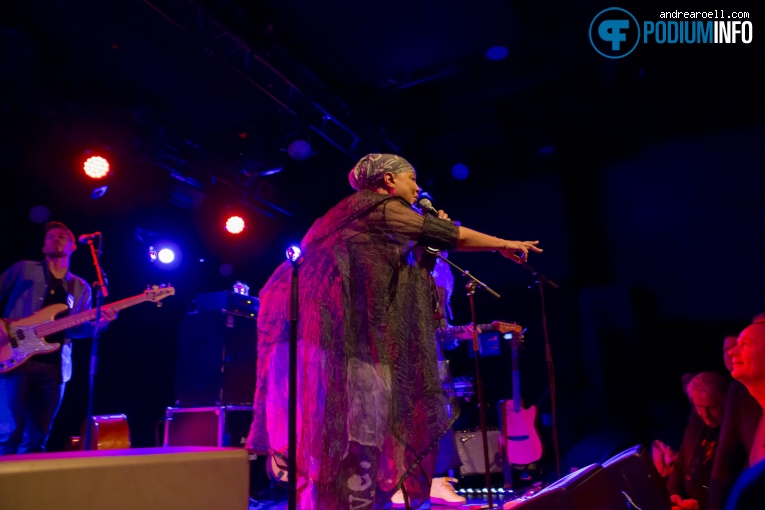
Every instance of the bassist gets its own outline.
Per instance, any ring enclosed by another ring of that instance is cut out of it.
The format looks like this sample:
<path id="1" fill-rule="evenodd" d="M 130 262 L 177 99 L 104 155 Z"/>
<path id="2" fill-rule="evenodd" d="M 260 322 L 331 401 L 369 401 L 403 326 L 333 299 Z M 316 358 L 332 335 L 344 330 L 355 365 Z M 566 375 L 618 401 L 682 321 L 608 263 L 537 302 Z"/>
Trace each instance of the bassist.
<path id="1" fill-rule="evenodd" d="M 66 382 L 71 378 L 71 338 L 84 338 L 93 335 L 93 324 L 88 323 L 61 333 L 62 338 L 46 337 L 46 341 L 61 342 L 63 347 L 59 351 L 36 356 L 12 372 L 0 374 L 0 454 L 43 452 L 50 429 L 62 398 Z M 46 258 L 43 262 L 20 261 L 0 275 L 0 303 L 3 317 L 7 319 L 19 319 L 27 317 L 51 304 L 66 304 L 70 314 L 91 309 L 92 291 L 85 281 L 69 272 L 70 257 L 76 248 L 74 234 L 61 222 L 48 222 L 45 227 L 45 237 L 42 251 Z M 6 346 L 10 340 L 4 323 L 0 323 L 0 348 Z M 104 310 L 101 328 L 116 317 L 112 311 Z"/>

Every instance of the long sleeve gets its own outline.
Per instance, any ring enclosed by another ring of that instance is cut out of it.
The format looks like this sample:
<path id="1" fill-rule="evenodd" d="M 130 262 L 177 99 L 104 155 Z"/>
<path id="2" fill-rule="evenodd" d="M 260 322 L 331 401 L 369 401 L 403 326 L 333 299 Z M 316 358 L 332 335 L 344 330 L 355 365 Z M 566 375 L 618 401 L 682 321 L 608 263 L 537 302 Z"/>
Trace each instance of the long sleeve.
<path id="1" fill-rule="evenodd" d="M 459 238 L 459 228 L 451 221 L 418 214 L 410 206 L 400 199 L 391 199 L 381 204 L 381 214 L 378 226 L 391 235 L 416 244 L 442 250 L 456 249 Z"/>
<path id="2" fill-rule="evenodd" d="M 691 465 L 694 457 L 694 453 L 699 444 L 701 431 L 705 425 L 696 412 L 692 410 L 687 421 L 682 440 L 674 466 L 674 468 L 668 479 L 667 487 L 670 494 L 677 494 L 684 498 L 688 497 L 687 490 L 686 478 L 692 476 Z"/>
<path id="3" fill-rule="evenodd" d="M 9 310 L 7 309 L 10 304 L 10 295 L 20 272 L 21 265 L 20 261 L 10 267 L 0 275 L 0 305 L 5 305 L 1 317 L 7 317 Z"/>
<path id="4" fill-rule="evenodd" d="M 667 488 L 670 495 L 678 494 L 683 497 L 685 492 L 684 488 L 685 470 L 686 460 L 684 456 L 688 452 L 685 452 L 685 437 L 683 443 L 678 453 L 673 469 L 667 481 Z"/>

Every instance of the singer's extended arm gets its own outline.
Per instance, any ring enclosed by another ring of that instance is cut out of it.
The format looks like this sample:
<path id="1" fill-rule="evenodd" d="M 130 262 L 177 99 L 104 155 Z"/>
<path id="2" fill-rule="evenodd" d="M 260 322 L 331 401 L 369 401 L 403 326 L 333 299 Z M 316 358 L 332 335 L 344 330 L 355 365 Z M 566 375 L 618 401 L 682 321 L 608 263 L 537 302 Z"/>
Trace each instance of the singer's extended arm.
<path id="1" fill-rule="evenodd" d="M 499 251 L 504 256 L 517 262 L 526 261 L 529 251 L 542 252 L 543 250 L 537 247 L 538 241 L 518 241 L 506 240 L 492 236 L 461 226 L 459 228 L 459 238 L 457 248 L 460 251 Z"/>
<path id="2" fill-rule="evenodd" d="M 402 200 L 387 200 L 384 207 L 379 207 L 382 214 L 380 220 L 384 222 L 390 230 L 405 238 L 409 238 L 424 246 L 430 246 L 440 249 L 454 249 L 441 246 L 434 245 L 438 241 L 431 237 L 437 232 L 457 234 L 456 247 L 457 251 L 498 251 L 504 256 L 516 262 L 525 262 L 529 251 L 542 252 L 542 249 L 537 247 L 538 241 L 522 241 L 506 240 L 492 236 L 461 226 L 456 226 L 442 210 L 437 211 L 437 215 L 423 216 L 417 213 Z M 425 228 L 425 222 L 430 223 L 430 228 Z"/>
<path id="3" fill-rule="evenodd" d="M 537 247 L 538 241 L 511 241 L 491 236 L 465 227 L 459 226 L 459 238 L 457 246 L 458 251 L 499 251 L 504 256 L 519 263 L 527 261 L 528 256 L 528 251 L 542 252 L 543 250 Z M 449 216 L 442 210 L 430 213 L 441 219 L 450 221 Z M 427 203 L 432 208 L 432 206 L 428 200 Z"/>

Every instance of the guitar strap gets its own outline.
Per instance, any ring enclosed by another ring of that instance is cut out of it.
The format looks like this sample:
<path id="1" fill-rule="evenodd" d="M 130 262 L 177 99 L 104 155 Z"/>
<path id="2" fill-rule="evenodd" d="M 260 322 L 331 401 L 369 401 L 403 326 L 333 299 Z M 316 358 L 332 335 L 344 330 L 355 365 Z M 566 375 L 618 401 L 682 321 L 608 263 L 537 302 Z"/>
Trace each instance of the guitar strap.
<path id="1" fill-rule="evenodd" d="M 66 280 L 65 288 L 68 295 L 72 297 L 74 300 L 74 282 L 75 282 L 74 278 L 70 278 Z"/>
<path id="2" fill-rule="evenodd" d="M 76 301 L 74 294 L 75 288 L 75 278 L 70 275 L 72 274 L 68 273 L 63 277 L 63 286 L 65 291 L 67 295 L 67 304 L 70 308 L 70 314 L 73 308 Z M 67 345 L 71 344 L 71 340 L 65 332 L 63 344 Z"/>

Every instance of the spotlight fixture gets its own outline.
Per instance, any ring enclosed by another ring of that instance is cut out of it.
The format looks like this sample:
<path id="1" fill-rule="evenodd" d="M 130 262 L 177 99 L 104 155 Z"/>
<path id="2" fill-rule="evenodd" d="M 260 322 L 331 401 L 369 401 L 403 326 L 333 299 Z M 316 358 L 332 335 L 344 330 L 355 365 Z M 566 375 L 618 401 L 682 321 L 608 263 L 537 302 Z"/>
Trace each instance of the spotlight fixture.
<path id="1" fill-rule="evenodd" d="M 109 173 L 110 167 L 108 160 L 100 156 L 90 156 L 84 163 L 84 171 L 86 175 L 94 179 L 100 179 L 104 177 Z"/>
<path id="2" fill-rule="evenodd" d="M 169 248 L 162 248 L 158 253 L 157 257 L 160 262 L 164 264 L 168 264 L 172 263 L 175 259 L 175 254 L 173 250 Z"/>
<path id="3" fill-rule="evenodd" d="M 294 245 L 289 247 L 286 251 L 286 256 L 289 261 L 295 266 L 299 266 L 303 262 L 304 258 L 301 250 L 298 246 Z"/>
<path id="4" fill-rule="evenodd" d="M 148 255 L 150 262 L 154 263 L 155 267 L 164 270 L 174 270 L 182 263 L 182 252 L 179 246 L 174 242 L 166 240 L 159 240 L 148 247 Z"/>
<path id="5" fill-rule="evenodd" d="M 242 295 L 248 296 L 250 287 L 246 284 L 241 282 L 242 281 L 236 281 L 236 282 L 233 287 L 233 292 Z"/>
<path id="6" fill-rule="evenodd" d="M 231 216 L 227 219 L 225 227 L 228 232 L 232 234 L 237 234 L 242 233 L 245 227 L 245 223 L 242 217 L 238 216 Z"/>
<path id="7" fill-rule="evenodd" d="M 289 156 L 291 158 L 298 161 L 302 161 L 308 158 L 312 155 L 312 149 L 311 145 L 308 141 L 301 139 L 296 139 L 289 143 L 287 149 L 287 153 Z"/>

